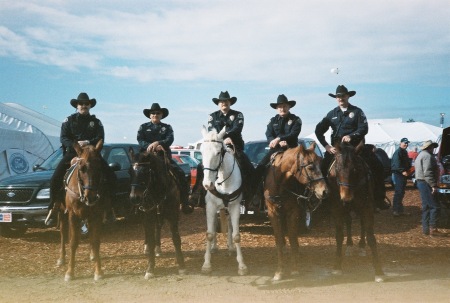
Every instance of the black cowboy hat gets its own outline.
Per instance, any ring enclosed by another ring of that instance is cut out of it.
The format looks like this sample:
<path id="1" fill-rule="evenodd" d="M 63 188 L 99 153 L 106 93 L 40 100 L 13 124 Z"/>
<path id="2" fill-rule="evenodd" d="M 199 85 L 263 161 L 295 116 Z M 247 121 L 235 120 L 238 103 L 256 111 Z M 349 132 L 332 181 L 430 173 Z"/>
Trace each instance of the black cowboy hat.
<path id="1" fill-rule="evenodd" d="M 270 106 L 275 109 L 276 109 L 278 105 L 283 104 L 289 104 L 290 108 L 294 107 L 296 105 L 296 101 L 293 100 L 289 101 L 288 101 L 287 97 L 283 94 L 278 96 L 277 101 L 276 103 L 270 103 Z"/>
<path id="2" fill-rule="evenodd" d="M 78 103 L 81 102 L 89 102 L 92 109 L 96 104 L 96 99 L 89 99 L 89 97 L 87 93 L 82 92 L 78 95 L 77 99 L 72 99 L 70 102 L 71 105 L 75 108 L 77 108 Z"/>
<path id="3" fill-rule="evenodd" d="M 233 105 L 237 100 L 237 98 L 235 97 L 230 97 L 228 91 L 224 91 L 226 92 L 221 92 L 218 98 L 213 98 L 212 100 L 217 106 L 220 101 L 229 100 L 230 100 L 230 105 Z"/>
<path id="4" fill-rule="evenodd" d="M 336 93 L 335 95 L 331 93 L 328 94 L 329 96 L 334 98 L 339 97 L 346 95 L 350 95 L 348 96 L 351 97 L 355 95 L 356 93 L 356 91 L 348 91 L 348 89 L 343 85 L 339 85 L 336 89 Z"/>
<path id="5" fill-rule="evenodd" d="M 146 117 L 150 118 L 151 111 L 152 112 L 158 111 L 162 112 L 162 118 L 160 119 L 163 119 L 168 116 L 169 112 L 167 108 L 161 108 L 159 104 L 157 103 L 153 103 L 150 109 L 144 109 L 143 112 Z"/>

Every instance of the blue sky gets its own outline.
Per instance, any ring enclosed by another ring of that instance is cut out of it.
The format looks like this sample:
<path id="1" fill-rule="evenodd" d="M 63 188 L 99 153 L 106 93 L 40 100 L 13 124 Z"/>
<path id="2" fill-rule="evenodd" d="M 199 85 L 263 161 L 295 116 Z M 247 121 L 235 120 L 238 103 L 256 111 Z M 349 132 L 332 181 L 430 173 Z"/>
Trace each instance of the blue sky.
<path id="1" fill-rule="evenodd" d="M 328 96 L 341 83 L 358 93 L 349 102 L 362 108 L 369 119 L 396 118 L 411 119 L 439 126 L 440 112 L 446 113 L 444 126 L 450 125 L 450 5 L 448 0 L 345 1 L 241 0 L 218 1 L 208 0 L 120 1 L 0 0 L 0 102 L 18 103 L 61 121 L 74 111 L 68 102 L 83 91 L 98 102 L 92 113 L 98 116 L 105 126 L 107 142 L 135 142 L 139 125 L 148 121 L 141 111 L 156 101 L 171 112 L 164 121 L 174 127 L 176 144 L 183 145 L 201 139 L 200 128 L 206 124 L 209 113 L 218 109 L 211 100 L 225 90 L 239 99 L 233 108 L 243 112 L 245 117 L 244 140 L 263 139 L 267 121 L 276 113 L 269 105 L 281 93 L 298 103 L 291 111 L 303 119 L 302 137 L 309 135 L 323 116 L 336 105 L 336 101 Z M 338 74 L 330 72 L 334 68 L 339 68 Z"/>

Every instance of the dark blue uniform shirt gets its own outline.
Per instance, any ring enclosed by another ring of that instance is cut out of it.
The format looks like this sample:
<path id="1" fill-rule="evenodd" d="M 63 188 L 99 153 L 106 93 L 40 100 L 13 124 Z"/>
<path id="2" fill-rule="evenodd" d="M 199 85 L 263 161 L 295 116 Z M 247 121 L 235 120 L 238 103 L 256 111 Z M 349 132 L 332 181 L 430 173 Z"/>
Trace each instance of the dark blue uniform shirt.
<path id="1" fill-rule="evenodd" d="M 355 146 L 362 140 L 368 132 L 368 128 L 367 119 L 363 111 L 359 108 L 350 104 L 344 113 L 339 107 L 334 108 L 316 125 L 315 134 L 318 140 L 324 147 L 327 145 L 333 145 L 336 138 L 341 138 L 344 136 L 349 135 L 351 139 L 350 143 Z M 331 144 L 328 144 L 324 135 L 331 126 L 332 130 L 331 139 Z"/>
<path id="2" fill-rule="evenodd" d="M 87 140 L 92 145 L 96 145 L 102 138 L 104 142 L 104 128 L 100 120 L 94 115 L 82 115 L 78 113 L 75 113 L 70 116 L 66 118 L 61 127 L 60 141 L 65 149 L 67 151 L 73 153 L 75 152 L 72 146 L 75 141 L 83 141 Z"/>
<path id="3" fill-rule="evenodd" d="M 228 113 L 225 116 L 220 110 L 210 114 L 208 121 L 208 131 L 215 129 L 218 133 L 222 130 L 225 125 L 226 129 L 226 133 L 224 139 L 229 137 L 233 142 L 235 146 L 238 150 L 242 151 L 244 146 L 244 142 L 242 136 L 242 131 L 244 124 L 244 117 L 242 113 L 238 111 L 230 109 Z"/>
<path id="4" fill-rule="evenodd" d="M 301 131 L 302 124 L 302 120 L 294 114 L 290 113 L 283 118 L 277 114 L 275 117 L 271 118 L 267 126 L 266 133 L 265 133 L 268 143 L 279 136 L 280 141 L 286 141 L 289 148 L 298 146 L 298 137 Z"/>
<path id="5" fill-rule="evenodd" d="M 149 145 L 157 141 L 162 145 L 165 150 L 170 154 L 170 147 L 174 141 L 174 133 L 172 127 L 168 124 L 163 123 L 155 124 L 148 122 L 141 125 L 138 131 L 137 136 L 137 140 L 142 150 L 146 150 Z"/>

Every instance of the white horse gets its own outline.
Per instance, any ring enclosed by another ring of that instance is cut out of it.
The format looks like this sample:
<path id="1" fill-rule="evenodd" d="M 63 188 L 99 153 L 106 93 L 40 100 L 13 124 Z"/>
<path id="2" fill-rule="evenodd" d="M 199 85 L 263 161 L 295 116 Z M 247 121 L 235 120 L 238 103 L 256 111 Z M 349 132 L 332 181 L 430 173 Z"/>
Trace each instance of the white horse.
<path id="1" fill-rule="evenodd" d="M 243 275 L 247 274 L 247 267 L 244 263 L 240 243 L 239 223 L 240 213 L 240 205 L 242 198 L 242 181 L 240 169 L 233 152 L 226 149 L 223 143 L 223 137 L 225 133 L 225 127 L 218 133 L 214 130 L 209 133 L 204 125 L 202 129 L 203 141 L 201 147 L 202 157 L 202 161 L 204 168 L 204 176 L 203 185 L 207 192 L 205 199 L 206 203 L 207 229 L 207 236 L 205 259 L 202 268 L 202 273 L 209 273 L 212 271 L 211 264 L 211 251 L 216 235 L 217 211 L 226 208 L 228 212 L 228 248 L 230 252 L 235 249 L 237 254 L 238 270 L 238 275 Z"/>

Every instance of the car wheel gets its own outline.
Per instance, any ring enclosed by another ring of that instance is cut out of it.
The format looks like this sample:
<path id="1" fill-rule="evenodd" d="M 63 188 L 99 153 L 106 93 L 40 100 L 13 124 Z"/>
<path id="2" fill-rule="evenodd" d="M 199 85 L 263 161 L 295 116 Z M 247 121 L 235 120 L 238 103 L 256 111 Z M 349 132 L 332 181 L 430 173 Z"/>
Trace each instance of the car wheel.
<path id="1" fill-rule="evenodd" d="M 3 224 L 1 225 L 0 226 L 0 232 L 1 236 L 6 237 L 19 237 L 23 236 L 26 232 L 28 228 L 24 226 L 10 226 Z"/>

